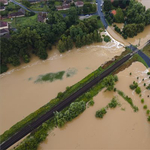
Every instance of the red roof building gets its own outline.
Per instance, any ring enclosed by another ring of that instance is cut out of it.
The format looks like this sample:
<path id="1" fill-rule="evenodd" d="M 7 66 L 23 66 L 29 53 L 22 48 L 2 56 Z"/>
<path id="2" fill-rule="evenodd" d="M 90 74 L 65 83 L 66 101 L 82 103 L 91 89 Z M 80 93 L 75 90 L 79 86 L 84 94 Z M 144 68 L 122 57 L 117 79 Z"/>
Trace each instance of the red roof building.
<path id="1" fill-rule="evenodd" d="M 6 22 L 0 21 L 0 29 L 3 29 L 8 28 L 8 23 Z"/>
<path id="2" fill-rule="evenodd" d="M 116 10 L 113 10 L 110 12 L 114 15 L 116 15 Z"/>
<path id="3" fill-rule="evenodd" d="M 76 1 L 78 2 L 75 2 L 75 5 L 78 7 L 83 7 L 84 3 L 85 2 L 80 1 Z"/>

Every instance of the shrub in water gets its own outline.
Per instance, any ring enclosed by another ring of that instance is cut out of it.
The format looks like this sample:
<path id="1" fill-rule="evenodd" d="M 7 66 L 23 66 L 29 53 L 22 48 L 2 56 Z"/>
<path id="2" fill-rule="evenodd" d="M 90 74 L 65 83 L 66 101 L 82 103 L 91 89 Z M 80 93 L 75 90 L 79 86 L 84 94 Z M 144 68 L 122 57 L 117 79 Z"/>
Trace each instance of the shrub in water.
<path id="1" fill-rule="evenodd" d="M 107 112 L 105 108 L 101 108 L 103 109 L 96 111 L 95 117 L 96 116 L 98 118 L 103 118 L 103 117 Z"/>
<path id="2" fill-rule="evenodd" d="M 135 91 L 138 95 L 139 93 L 140 95 L 141 91 L 140 87 L 137 87 Z"/>

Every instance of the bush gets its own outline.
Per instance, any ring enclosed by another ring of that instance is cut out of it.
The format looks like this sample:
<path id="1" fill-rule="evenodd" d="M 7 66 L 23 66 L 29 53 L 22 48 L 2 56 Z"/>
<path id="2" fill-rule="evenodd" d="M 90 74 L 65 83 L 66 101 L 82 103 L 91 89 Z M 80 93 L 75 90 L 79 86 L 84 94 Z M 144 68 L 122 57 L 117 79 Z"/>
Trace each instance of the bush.
<path id="1" fill-rule="evenodd" d="M 139 94 L 141 93 L 141 88 L 139 87 L 137 87 L 135 91 L 138 95 Z"/>
<path id="2" fill-rule="evenodd" d="M 148 109 L 146 113 L 149 114 L 150 113 L 150 109 L 149 111 Z"/>
<path id="3" fill-rule="evenodd" d="M 92 100 L 90 100 L 88 104 L 89 106 L 93 106 L 94 105 L 94 101 Z"/>
<path id="4" fill-rule="evenodd" d="M 116 97 L 114 97 L 109 104 L 108 103 L 109 108 L 116 108 L 116 107 L 118 104 Z"/>
<path id="5" fill-rule="evenodd" d="M 147 75 L 150 75 L 150 72 L 147 72 Z"/>
<path id="6" fill-rule="evenodd" d="M 150 83 L 146 88 L 146 89 L 150 90 Z"/>
<path id="7" fill-rule="evenodd" d="M 134 110 L 134 112 L 138 111 L 138 107 L 134 105 L 132 99 L 124 94 L 123 92 L 118 90 L 119 91 L 117 91 L 119 95 L 123 97 L 131 106 Z"/>
<path id="8" fill-rule="evenodd" d="M 150 123 L 150 115 L 147 119 Z"/>
<path id="9" fill-rule="evenodd" d="M 134 90 L 135 89 L 138 87 L 138 83 L 134 81 L 133 84 L 130 85 L 130 89 Z"/>
<path id="10" fill-rule="evenodd" d="M 60 112 L 55 112 L 55 116 L 54 121 L 55 119 L 55 124 L 60 128 L 64 126 L 67 121 L 70 121 L 76 117 L 86 109 L 86 103 L 83 101 L 79 101 L 81 102 L 72 102 L 69 107 L 64 113 Z"/>
<path id="11" fill-rule="evenodd" d="M 61 98 L 63 95 L 62 91 L 61 93 L 60 91 L 57 96 L 57 98 Z"/>
<path id="12" fill-rule="evenodd" d="M 1 65 L 0 63 L 0 74 L 7 71 L 8 69 L 7 65 Z"/>
<path id="13" fill-rule="evenodd" d="M 110 42 L 111 40 L 112 39 L 108 36 L 105 36 L 104 39 L 105 42 Z"/>
<path id="14" fill-rule="evenodd" d="M 144 104 L 143 109 L 147 109 L 147 105 L 145 105 Z"/>
<path id="15" fill-rule="evenodd" d="M 118 76 L 116 75 L 114 75 L 114 79 L 116 83 L 118 80 Z"/>
<path id="16" fill-rule="evenodd" d="M 144 103 L 144 99 L 141 99 L 141 103 Z"/>
<path id="17" fill-rule="evenodd" d="M 96 111 L 95 117 L 99 118 L 103 118 L 103 117 L 107 112 L 105 108 L 101 108 L 103 109 Z"/>

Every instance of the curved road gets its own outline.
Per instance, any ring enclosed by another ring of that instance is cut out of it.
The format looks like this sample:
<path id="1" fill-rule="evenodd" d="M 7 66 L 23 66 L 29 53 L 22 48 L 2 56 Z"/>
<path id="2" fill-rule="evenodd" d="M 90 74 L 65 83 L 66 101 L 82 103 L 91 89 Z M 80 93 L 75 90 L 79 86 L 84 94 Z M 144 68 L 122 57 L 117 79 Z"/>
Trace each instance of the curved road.
<path id="1" fill-rule="evenodd" d="M 43 12 L 41 11 L 36 11 L 29 9 L 20 3 L 19 3 L 14 0 L 11 0 L 9 1 L 19 6 L 28 11 L 36 13 Z M 46 11 L 45 13 L 47 13 Z"/>
<path id="2" fill-rule="evenodd" d="M 97 7 L 98 14 L 100 17 L 103 24 L 106 30 L 107 29 L 108 25 L 105 19 L 105 17 L 102 11 L 102 6 L 100 5 L 104 3 L 103 2 L 102 0 L 96 0 L 98 6 Z"/>
<path id="3" fill-rule="evenodd" d="M 61 102 L 56 106 L 54 107 L 49 111 L 40 117 L 36 120 L 31 123 L 15 134 L 6 141 L 1 144 L 0 147 L 1 150 L 5 150 L 28 134 L 41 125 L 41 124 L 49 119 L 54 116 L 54 112 L 59 111 L 60 111 L 73 102 L 73 101 L 84 93 L 86 92 L 92 87 L 100 81 L 105 77 L 107 76 L 117 68 L 120 66 L 130 58 L 134 55 L 132 53 L 127 55 L 112 66 L 101 74 L 85 85 L 83 87 Z"/>

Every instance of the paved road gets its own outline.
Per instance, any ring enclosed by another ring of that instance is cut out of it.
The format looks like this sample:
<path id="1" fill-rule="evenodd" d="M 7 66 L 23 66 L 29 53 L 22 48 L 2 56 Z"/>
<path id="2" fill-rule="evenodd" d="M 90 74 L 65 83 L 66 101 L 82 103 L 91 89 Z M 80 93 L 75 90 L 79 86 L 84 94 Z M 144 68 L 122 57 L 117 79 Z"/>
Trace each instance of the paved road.
<path id="1" fill-rule="evenodd" d="M 8 148 L 15 143 L 34 130 L 38 127 L 44 122 L 54 116 L 54 113 L 52 112 L 60 111 L 73 102 L 73 101 L 84 93 L 88 91 L 88 90 L 100 81 L 105 77 L 107 76 L 117 68 L 127 61 L 128 59 L 132 57 L 132 54 L 129 54 L 127 55 L 112 66 L 101 74 L 88 83 L 76 92 L 61 102 L 56 106 L 54 107 L 49 111 L 40 117 L 35 121 L 26 126 L 21 130 L 14 135 L 6 141 L 1 144 L 0 147 L 1 150 L 4 150 Z"/>
<path id="2" fill-rule="evenodd" d="M 31 10 L 19 3 L 13 0 L 11 0 L 9 1 L 17 5 L 18 5 L 24 9 L 31 12 Z"/>
<path id="3" fill-rule="evenodd" d="M 11 0 L 9 1 L 17 5 L 18 5 L 24 9 L 30 12 L 39 13 L 40 12 L 44 12 L 42 11 L 36 11 L 29 9 L 20 3 L 19 3 L 14 0 Z M 45 13 L 47 13 L 46 11 Z"/>
<path id="4" fill-rule="evenodd" d="M 127 47 L 129 48 L 134 52 L 139 54 L 145 61 L 150 68 L 150 58 L 140 50 L 135 47 L 136 46 L 131 45 Z M 149 42 L 148 40 L 145 46 L 150 43 L 150 39 Z"/>
<path id="5" fill-rule="evenodd" d="M 96 0 L 97 4 L 98 11 L 98 15 L 99 15 L 103 24 L 106 30 L 108 26 L 108 25 L 105 19 L 105 17 L 102 11 L 101 12 L 102 9 L 101 5 L 103 1 L 101 0 Z"/>

